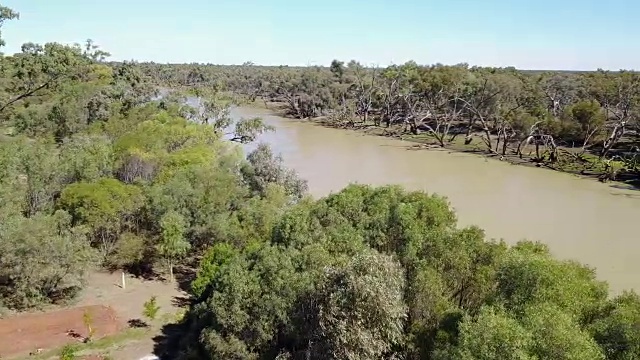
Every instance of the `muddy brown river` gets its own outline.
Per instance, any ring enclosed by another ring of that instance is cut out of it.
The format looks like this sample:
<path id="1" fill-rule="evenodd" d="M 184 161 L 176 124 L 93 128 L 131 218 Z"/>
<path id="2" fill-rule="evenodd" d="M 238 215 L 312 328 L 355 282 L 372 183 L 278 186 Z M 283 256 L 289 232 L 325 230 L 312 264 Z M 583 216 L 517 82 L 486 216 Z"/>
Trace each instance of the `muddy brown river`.
<path id="1" fill-rule="evenodd" d="M 640 218 L 640 191 L 626 189 L 549 170 L 514 165 L 473 155 L 434 150 L 408 150 L 409 143 L 394 139 L 364 135 L 356 132 L 327 128 L 271 115 L 267 110 L 248 108 L 236 108 L 231 112 L 234 118 L 260 116 L 277 131 L 261 135 L 259 141 L 267 143 L 282 156 L 286 165 L 308 180 L 310 191 L 316 198 L 334 192 L 353 182 L 375 185 L 400 184 L 409 189 L 433 192 L 446 196 L 457 213 L 461 226 L 474 224 L 484 228 L 488 237 L 502 239 L 511 244 L 524 239 L 541 241 L 549 245 L 553 253 L 560 258 L 574 259 L 596 268 L 598 277 L 609 282 L 612 295 L 627 289 L 640 290 L 640 237 L 638 233 Z"/>

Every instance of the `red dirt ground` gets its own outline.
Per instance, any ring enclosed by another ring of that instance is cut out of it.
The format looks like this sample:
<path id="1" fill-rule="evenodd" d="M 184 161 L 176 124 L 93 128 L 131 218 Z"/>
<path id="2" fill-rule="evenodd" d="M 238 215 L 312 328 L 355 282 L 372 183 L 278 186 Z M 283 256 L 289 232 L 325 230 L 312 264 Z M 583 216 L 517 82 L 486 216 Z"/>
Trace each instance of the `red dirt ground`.
<path id="1" fill-rule="evenodd" d="M 88 335 L 83 319 L 86 310 L 91 314 L 94 333 L 93 338 L 96 339 L 117 333 L 127 325 L 118 318 L 115 311 L 111 307 L 99 305 L 93 305 L 60 310 L 46 313 L 36 313 L 20 315 L 3 319 L 0 319 L 0 357 L 7 357 L 21 355 L 26 355 L 38 349 L 48 349 L 63 346 L 68 343 L 79 342 L 83 339 L 75 339 L 67 332 L 72 330 L 83 338 Z"/>

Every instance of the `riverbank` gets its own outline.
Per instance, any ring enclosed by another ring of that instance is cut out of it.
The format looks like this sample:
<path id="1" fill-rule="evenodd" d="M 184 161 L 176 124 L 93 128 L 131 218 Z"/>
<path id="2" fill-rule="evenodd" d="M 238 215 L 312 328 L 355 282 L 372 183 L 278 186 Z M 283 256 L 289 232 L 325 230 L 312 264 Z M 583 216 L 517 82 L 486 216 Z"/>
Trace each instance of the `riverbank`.
<path id="1" fill-rule="evenodd" d="M 557 161 L 553 163 L 536 161 L 533 157 L 524 154 L 520 156 L 513 151 L 508 151 L 505 155 L 494 153 L 490 153 L 483 149 L 485 145 L 476 141 L 466 144 L 463 136 L 456 137 L 443 148 L 437 142 L 431 135 L 425 132 L 418 135 L 408 134 L 399 126 L 389 128 L 371 123 L 355 123 L 349 124 L 336 122 L 324 117 L 305 119 L 300 119 L 288 117 L 283 104 L 275 102 L 265 102 L 259 99 L 251 103 L 242 105 L 260 109 L 266 109 L 274 115 L 295 121 L 306 122 L 325 127 L 336 129 L 351 131 L 371 136 L 392 138 L 416 144 L 411 150 L 431 150 L 455 152 L 496 159 L 514 165 L 543 169 L 565 173 L 580 177 L 609 183 L 615 187 L 622 187 L 627 189 L 640 190 L 640 179 L 636 176 L 618 171 L 624 166 L 621 162 L 615 161 L 606 162 L 599 160 L 597 156 L 588 153 L 580 154 L 574 149 L 558 147 L 560 155 Z"/>

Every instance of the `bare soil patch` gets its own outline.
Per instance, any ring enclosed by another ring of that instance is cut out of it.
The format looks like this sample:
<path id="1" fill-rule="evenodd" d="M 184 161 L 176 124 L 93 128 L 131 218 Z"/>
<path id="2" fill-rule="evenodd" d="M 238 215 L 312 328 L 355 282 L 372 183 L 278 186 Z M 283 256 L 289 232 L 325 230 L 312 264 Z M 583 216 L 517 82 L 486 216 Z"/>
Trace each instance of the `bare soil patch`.
<path id="1" fill-rule="evenodd" d="M 47 349 L 60 347 L 66 344 L 79 342 L 89 335 L 83 319 L 86 312 L 90 314 L 92 326 L 94 333 L 92 337 L 96 339 L 115 334 L 126 327 L 126 323 L 119 318 L 113 308 L 102 305 L 92 305 L 41 313 L 26 314 L 14 316 L 0 320 L 0 357 L 8 357 L 26 355 L 39 349 Z"/>
<path id="2" fill-rule="evenodd" d="M 41 355 L 36 358 L 41 359 L 58 358 L 52 354 L 68 343 L 80 343 L 88 334 L 82 317 L 87 309 L 91 314 L 94 331 L 93 340 L 107 337 L 106 341 L 114 342 L 106 347 L 102 346 L 93 350 L 91 345 L 77 355 L 82 359 L 101 359 L 106 355 L 115 360 L 136 359 L 153 353 L 156 342 L 152 339 L 161 334 L 160 324 L 175 318 L 176 313 L 184 306 L 183 301 L 188 298 L 186 293 L 178 289 L 177 284 L 157 279 L 149 280 L 126 275 L 126 287 L 122 289 L 122 280 L 121 273 L 96 272 L 90 275 L 85 286 L 73 306 L 65 308 L 50 307 L 38 312 L 15 315 L 0 320 L 0 358 L 6 359 L 27 357 L 41 348 Z M 160 308 L 157 320 L 149 324 L 141 339 L 139 335 L 130 338 L 121 331 L 129 327 L 131 321 L 148 322 L 142 317 L 143 304 L 154 295 Z M 68 330 L 74 330 L 70 335 Z"/>
<path id="3" fill-rule="evenodd" d="M 143 304 L 153 296 L 157 296 L 157 303 L 160 307 L 159 316 L 168 313 L 175 313 L 179 308 L 175 303 L 188 295 L 178 289 L 176 283 L 154 279 L 148 280 L 127 275 L 125 289 L 121 288 L 121 272 L 110 273 L 98 272 L 90 275 L 84 288 L 80 295 L 78 305 L 85 305 L 102 304 L 112 307 L 125 322 L 129 320 L 142 318 Z"/>

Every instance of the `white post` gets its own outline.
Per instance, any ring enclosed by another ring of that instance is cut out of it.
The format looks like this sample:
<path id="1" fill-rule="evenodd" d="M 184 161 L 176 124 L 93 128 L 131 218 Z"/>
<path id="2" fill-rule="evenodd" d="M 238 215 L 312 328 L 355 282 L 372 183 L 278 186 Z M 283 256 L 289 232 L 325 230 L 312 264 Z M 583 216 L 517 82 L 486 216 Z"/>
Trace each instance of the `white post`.
<path id="1" fill-rule="evenodd" d="M 122 272 L 122 289 L 125 289 L 126 288 L 125 279 L 125 274 L 126 273 Z"/>

